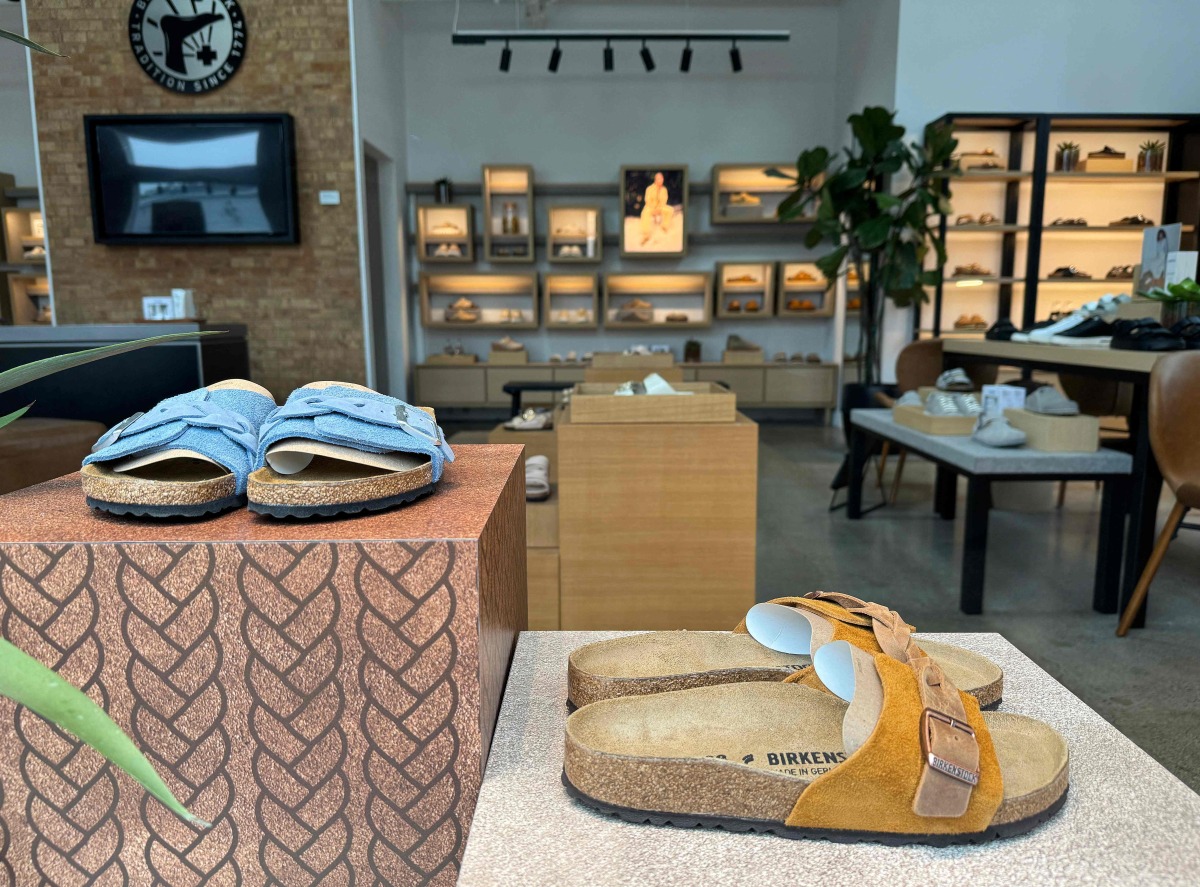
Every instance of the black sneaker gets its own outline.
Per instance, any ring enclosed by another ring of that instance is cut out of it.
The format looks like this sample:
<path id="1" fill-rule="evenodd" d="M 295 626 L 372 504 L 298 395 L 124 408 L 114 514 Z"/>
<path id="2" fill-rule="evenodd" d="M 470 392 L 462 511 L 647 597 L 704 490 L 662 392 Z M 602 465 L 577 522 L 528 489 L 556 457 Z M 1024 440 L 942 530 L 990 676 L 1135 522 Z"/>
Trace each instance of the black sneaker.
<path id="1" fill-rule="evenodd" d="M 1200 316 L 1193 315 L 1180 320 L 1170 328 L 1170 332 L 1178 336 L 1184 341 L 1187 348 L 1193 350 L 1200 350 Z"/>
<path id="2" fill-rule="evenodd" d="M 985 339 L 995 341 L 1010 341 L 1017 329 L 1010 319 L 1005 318 L 996 322 L 985 334 Z"/>
<path id="3" fill-rule="evenodd" d="M 1161 352 L 1182 350 L 1188 347 L 1183 338 L 1162 327 L 1160 323 L 1150 318 L 1140 318 L 1135 320 L 1127 319 L 1115 322 L 1110 347 L 1114 349 L 1153 352 Z"/>
<path id="4" fill-rule="evenodd" d="M 1073 327 L 1051 338 L 1051 344 L 1062 345 L 1088 346 L 1107 345 L 1114 332 L 1113 324 L 1098 317 L 1091 317 L 1084 320 Z"/>

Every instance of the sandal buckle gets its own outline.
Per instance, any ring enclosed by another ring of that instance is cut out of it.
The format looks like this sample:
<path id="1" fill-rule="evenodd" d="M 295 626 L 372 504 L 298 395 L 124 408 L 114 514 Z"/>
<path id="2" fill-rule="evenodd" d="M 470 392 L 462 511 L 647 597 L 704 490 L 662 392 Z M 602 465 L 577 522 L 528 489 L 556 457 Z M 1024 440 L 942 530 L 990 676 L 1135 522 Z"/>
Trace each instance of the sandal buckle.
<path id="1" fill-rule="evenodd" d="M 980 770 L 968 768 L 940 756 L 934 750 L 935 733 L 948 729 L 962 733 L 969 737 L 972 742 L 976 742 L 976 733 L 970 725 L 957 719 L 927 707 L 922 713 L 920 724 L 920 738 L 922 754 L 929 767 L 968 785 L 977 786 L 980 779 Z"/>
<path id="2" fill-rule="evenodd" d="M 143 412 L 138 412 L 123 420 L 104 433 L 95 443 L 91 448 L 91 452 L 95 453 L 115 443 L 128 428 L 146 414 Z"/>

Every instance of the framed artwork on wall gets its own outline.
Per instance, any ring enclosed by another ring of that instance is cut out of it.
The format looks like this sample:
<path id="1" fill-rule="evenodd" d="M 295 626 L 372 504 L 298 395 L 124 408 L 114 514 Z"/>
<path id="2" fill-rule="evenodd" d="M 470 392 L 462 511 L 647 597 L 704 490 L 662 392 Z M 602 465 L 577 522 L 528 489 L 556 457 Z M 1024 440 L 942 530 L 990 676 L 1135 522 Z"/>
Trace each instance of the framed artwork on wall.
<path id="1" fill-rule="evenodd" d="M 642 166 L 622 166 L 620 174 L 622 224 L 620 235 L 622 257 L 640 258 L 681 257 L 687 252 L 686 216 L 688 197 L 688 169 L 686 165 Z"/>

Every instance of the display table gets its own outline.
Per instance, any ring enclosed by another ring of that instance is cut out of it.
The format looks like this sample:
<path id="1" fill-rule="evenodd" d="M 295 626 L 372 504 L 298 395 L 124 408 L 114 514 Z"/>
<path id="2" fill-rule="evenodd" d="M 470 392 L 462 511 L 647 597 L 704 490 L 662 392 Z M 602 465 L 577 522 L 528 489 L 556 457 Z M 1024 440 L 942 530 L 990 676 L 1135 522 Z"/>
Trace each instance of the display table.
<path id="1" fill-rule="evenodd" d="M 1024 836 L 978 846 L 893 848 L 875 844 L 841 844 L 818 840 L 789 840 L 775 836 L 631 824 L 589 810 L 568 797 L 561 783 L 567 660 L 570 651 L 587 642 L 618 636 L 611 632 L 532 632 L 520 638 L 459 881 L 460 887 L 606 885 L 793 887 L 810 884 L 873 887 L 877 885 L 969 885 L 975 887 L 1026 885 L 1193 885 L 1200 866 L 1200 798 L 998 634 L 941 634 L 928 637 L 965 646 L 992 658 L 1006 672 L 1003 710 L 1041 718 L 1065 735 L 1071 750 L 1070 792 L 1064 808 L 1054 819 Z"/>
<path id="2" fill-rule="evenodd" d="M 0 698 L 0 721 L 9 726 L 0 748 L 0 849 L 0 885 L 8 864 L 17 884 L 283 885 L 453 883 L 488 752 L 515 638 L 526 620 L 524 482 L 518 446 L 460 446 L 435 494 L 398 510 L 342 520 L 280 521 L 236 511 L 208 521 L 134 521 L 96 515 L 86 508 L 77 474 L 0 498 L 0 633 L 91 694 L 135 740 L 184 803 L 215 826 L 202 834 L 185 825 L 102 759 L 27 711 L 15 716 L 13 703 Z"/>
<path id="3" fill-rule="evenodd" d="M 690 423 L 646 422 L 585 424 L 571 420 L 572 406 L 557 414 L 561 628 L 570 629 L 731 629 L 754 603 L 755 587 L 758 426 L 739 413 L 733 421 Z M 687 401 L 685 397 L 610 398 L 614 401 Z"/>
<path id="4" fill-rule="evenodd" d="M 1043 452 L 1026 447 L 994 448 L 976 442 L 966 435 L 931 435 L 894 422 L 891 409 L 852 409 L 851 414 L 851 448 L 847 516 L 853 520 L 861 519 L 863 477 L 871 448 L 869 438 L 891 441 L 937 464 L 934 507 L 941 517 L 950 521 L 955 517 L 957 478 L 961 473 L 967 480 L 967 493 L 960 608 L 966 614 L 982 613 L 991 483 L 998 481 L 1095 480 L 1104 483 L 1093 590 L 1093 608 L 1100 612 L 1116 613 L 1121 569 L 1121 553 L 1128 484 L 1133 458 L 1128 454 L 1102 448 L 1094 452 Z"/>

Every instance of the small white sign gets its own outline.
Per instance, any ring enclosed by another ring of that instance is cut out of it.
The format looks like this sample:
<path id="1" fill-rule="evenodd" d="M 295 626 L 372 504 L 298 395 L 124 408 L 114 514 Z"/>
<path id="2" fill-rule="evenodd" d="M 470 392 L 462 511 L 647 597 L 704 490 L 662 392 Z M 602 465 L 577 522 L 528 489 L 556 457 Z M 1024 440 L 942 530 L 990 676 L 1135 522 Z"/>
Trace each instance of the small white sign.
<path id="1" fill-rule="evenodd" d="M 340 192 L 336 190 L 321 190 L 319 193 L 319 201 L 320 205 L 329 206 L 341 205 Z"/>
<path id="2" fill-rule="evenodd" d="M 1010 385 L 992 385 L 982 386 L 982 404 L 985 416 L 1003 415 L 1005 409 L 1020 409 L 1024 407 L 1027 392 L 1024 388 Z"/>

